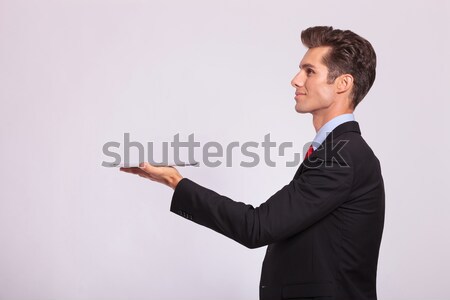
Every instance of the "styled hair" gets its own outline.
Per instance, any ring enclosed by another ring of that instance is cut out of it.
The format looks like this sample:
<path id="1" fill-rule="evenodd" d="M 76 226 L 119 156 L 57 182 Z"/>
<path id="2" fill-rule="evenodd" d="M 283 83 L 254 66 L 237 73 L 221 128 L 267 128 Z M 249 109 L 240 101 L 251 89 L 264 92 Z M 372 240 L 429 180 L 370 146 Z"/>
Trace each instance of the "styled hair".
<path id="1" fill-rule="evenodd" d="M 370 42 L 360 36 L 349 30 L 341 30 L 326 26 L 317 26 L 308 28 L 302 31 L 301 38 L 303 45 L 309 48 L 327 46 L 331 48 L 329 52 L 323 57 L 323 63 L 328 67 L 328 82 L 331 83 L 339 76 L 343 74 L 351 74 L 355 80 L 351 94 L 354 109 L 360 103 L 373 85 L 376 75 L 376 54 Z"/>

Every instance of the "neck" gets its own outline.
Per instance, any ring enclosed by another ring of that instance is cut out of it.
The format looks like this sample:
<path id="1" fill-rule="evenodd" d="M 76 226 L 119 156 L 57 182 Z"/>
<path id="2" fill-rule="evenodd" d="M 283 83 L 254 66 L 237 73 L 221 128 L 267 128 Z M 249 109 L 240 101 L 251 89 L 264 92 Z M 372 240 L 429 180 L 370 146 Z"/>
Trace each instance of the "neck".
<path id="1" fill-rule="evenodd" d="M 353 109 L 344 109 L 346 110 L 341 110 L 332 112 L 322 113 L 312 113 L 313 115 L 313 124 L 316 131 L 317 132 L 319 131 L 322 126 L 332 119 L 340 115 L 344 114 L 353 113 Z"/>

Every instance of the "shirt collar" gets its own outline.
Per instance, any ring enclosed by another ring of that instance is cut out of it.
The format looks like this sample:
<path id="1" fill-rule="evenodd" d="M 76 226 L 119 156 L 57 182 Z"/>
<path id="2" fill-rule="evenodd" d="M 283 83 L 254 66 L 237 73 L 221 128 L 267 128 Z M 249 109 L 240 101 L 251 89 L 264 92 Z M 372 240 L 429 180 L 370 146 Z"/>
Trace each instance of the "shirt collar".
<path id="1" fill-rule="evenodd" d="M 312 145 L 314 150 L 316 150 L 325 140 L 328 134 L 332 132 L 336 127 L 344 123 L 352 121 L 355 121 L 354 115 L 351 113 L 347 114 L 343 114 L 335 117 L 322 126 L 317 133 L 313 141 Z"/>

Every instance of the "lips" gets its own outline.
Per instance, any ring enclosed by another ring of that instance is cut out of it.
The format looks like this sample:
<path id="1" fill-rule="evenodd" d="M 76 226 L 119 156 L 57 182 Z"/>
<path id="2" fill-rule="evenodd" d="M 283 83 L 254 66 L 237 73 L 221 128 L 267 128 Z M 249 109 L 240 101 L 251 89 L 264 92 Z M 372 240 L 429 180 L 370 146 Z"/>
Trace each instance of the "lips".
<path id="1" fill-rule="evenodd" d="M 302 92 L 296 92 L 295 95 L 297 96 L 302 95 L 306 95 L 306 93 Z"/>

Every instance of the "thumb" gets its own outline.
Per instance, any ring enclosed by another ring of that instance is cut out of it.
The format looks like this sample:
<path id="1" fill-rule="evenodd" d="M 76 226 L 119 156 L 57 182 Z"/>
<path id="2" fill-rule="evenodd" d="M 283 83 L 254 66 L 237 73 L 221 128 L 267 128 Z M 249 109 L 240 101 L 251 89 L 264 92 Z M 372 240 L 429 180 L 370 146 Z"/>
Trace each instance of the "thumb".
<path id="1" fill-rule="evenodd" d="M 142 170 L 147 173 L 151 173 L 155 172 L 155 167 L 150 164 L 151 163 L 145 162 L 143 162 L 139 164 L 139 168 Z"/>

